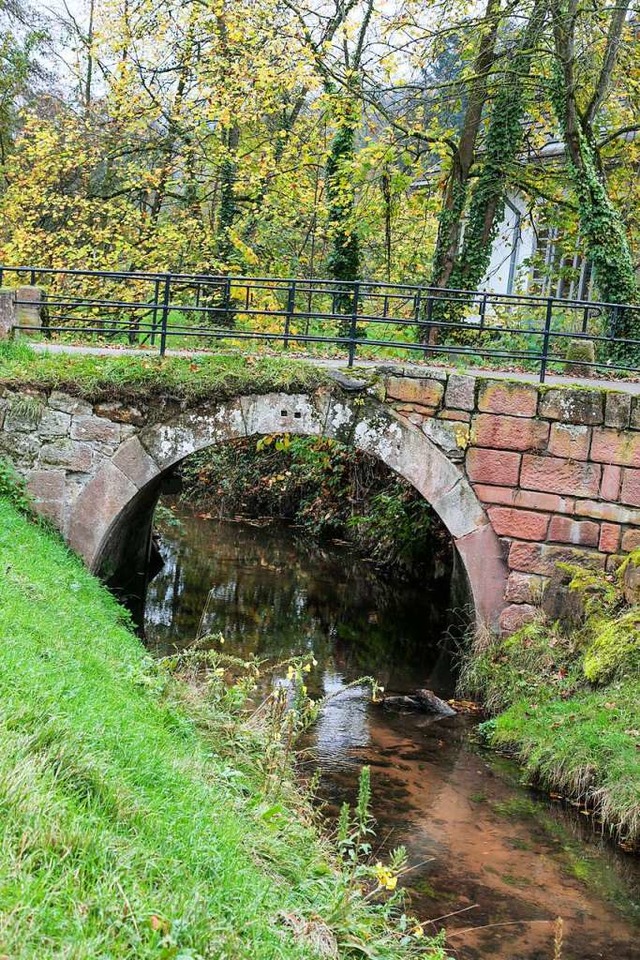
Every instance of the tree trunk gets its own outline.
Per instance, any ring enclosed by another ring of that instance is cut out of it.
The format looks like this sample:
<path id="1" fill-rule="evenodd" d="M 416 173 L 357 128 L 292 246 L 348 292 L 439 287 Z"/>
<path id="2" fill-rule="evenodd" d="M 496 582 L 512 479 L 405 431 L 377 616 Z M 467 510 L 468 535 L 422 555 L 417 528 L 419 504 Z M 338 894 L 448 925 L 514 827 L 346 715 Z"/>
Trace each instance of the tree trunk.
<path id="1" fill-rule="evenodd" d="M 574 37 L 578 0 L 551 0 L 556 61 L 556 74 L 553 85 L 553 104 L 565 141 L 569 172 L 578 203 L 581 232 L 588 256 L 593 265 L 595 281 L 601 297 L 605 302 L 620 304 L 637 302 L 639 294 L 631 251 L 623 221 L 609 196 L 590 120 L 594 116 L 591 106 L 585 114 L 580 115 L 575 98 L 575 54 Z M 603 66 L 592 104 L 604 95 L 597 92 L 606 89 L 615 61 L 624 19 L 614 13 Z M 612 309 L 609 314 L 610 330 L 613 337 L 621 339 L 640 339 L 640 310 L 630 311 Z M 624 365 L 640 365 L 640 350 L 636 345 L 611 344 L 610 358 Z"/>
<path id="2" fill-rule="evenodd" d="M 500 224 L 504 216 L 506 187 L 511 167 L 516 159 L 523 140 L 523 125 L 526 103 L 523 81 L 529 76 L 533 57 L 542 32 L 547 6 L 546 0 L 536 0 L 529 20 L 509 61 L 508 68 L 512 77 L 505 78 L 492 104 L 486 142 L 484 162 L 472 194 L 461 254 L 451 274 L 451 286 L 474 291 L 480 285 L 490 264 L 493 244 Z"/>

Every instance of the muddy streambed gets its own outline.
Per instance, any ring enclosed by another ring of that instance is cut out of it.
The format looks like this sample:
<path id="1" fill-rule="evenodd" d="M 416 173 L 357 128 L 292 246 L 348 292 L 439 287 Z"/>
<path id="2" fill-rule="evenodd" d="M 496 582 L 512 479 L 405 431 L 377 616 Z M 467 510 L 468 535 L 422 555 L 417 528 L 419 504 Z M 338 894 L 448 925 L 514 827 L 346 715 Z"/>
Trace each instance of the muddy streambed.
<path id="1" fill-rule="evenodd" d="M 463 715 L 439 720 L 417 714 L 393 714 L 371 704 L 369 690 L 355 686 L 328 703 L 311 735 L 312 756 L 322 773 L 320 793 L 331 816 L 345 799 L 353 800 L 360 766 L 370 765 L 377 826 L 377 853 L 404 844 L 411 864 L 424 864 L 406 875 L 413 913 L 427 920 L 453 914 L 445 922 L 458 960 L 552 960 L 555 917 L 563 917 L 563 960 L 640 960 L 640 862 L 596 834 L 584 817 L 519 784 L 516 766 L 481 749 L 473 740 L 475 718 Z M 149 586 L 145 611 L 145 636 L 150 648 L 159 655 L 190 644 L 201 626 L 224 635 L 226 652 L 279 659 L 313 650 L 319 663 L 309 680 L 309 695 L 318 697 L 341 690 L 361 675 L 375 675 L 388 691 L 403 693 L 427 686 L 444 697 L 452 695 L 452 667 L 445 640 L 448 592 L 442 581 L 420 591 L 378 576 L 343 545 L 312 546 L 300 533 L 285 527 L 218 522 L 183 513 L 181 528 L 163 533 L 164 567 Z"/>

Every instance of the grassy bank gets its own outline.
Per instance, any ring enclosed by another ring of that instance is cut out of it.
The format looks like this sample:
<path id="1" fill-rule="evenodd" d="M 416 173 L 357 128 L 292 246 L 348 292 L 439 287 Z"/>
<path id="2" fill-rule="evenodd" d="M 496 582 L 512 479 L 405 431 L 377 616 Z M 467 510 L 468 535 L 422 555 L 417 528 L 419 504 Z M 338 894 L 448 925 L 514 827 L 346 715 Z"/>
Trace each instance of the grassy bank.
<path id="1" fill-rule="evenodd" d="M 533 781 L 594 813 L 617 839 L 633 849 L 640 843 L 640 605 L 625 604 L 619 581 L 575 570 L 570 588 L 579 599 L 579 615 L 569 627 L 541 619 L 521 629 L 505 641 L 478 641 L 463 665 L 460 688 L 482 700 L 493 717 L 482 727 L 490 744 L 516 755 Z M 638 551 L 628 562 L 640 564 Z"/>
<path id="2" fill-rule="evenodd" d="M 120 354 L 115 350 L 111 356 L 76 355 L 52 353 L 37 353 L 26 344 L 19 342 L 0 342 L 0 386 L 49 391 L 58 390 L 93 401 L 140 399 L 148 402 L 159 396 L 193 403 L 203 398 L 222 400 L 244 393 L 264 393 L 273 390 L 310 390 L 327 381 L 326 373 L 310 364 L 285 357 L 249 357 L 238 354 L 221 354 L 189 358 Z"/>
<path id="3" fill-rule="evenodd" d="M 0 499 L 0 786 L 2 856 L 0 860 L 0 954 L 17 958 L 114 958 L 169 960 L 370 956 L 380 958 L 444 955 L 417 934 L 388 927 L 387 907 L 375 901 L 388 898 L 389 874 L 374 870 L 354 883 L 350 871 L 322 841 L 284 763 L 272 777 L 280 745 L 244 722 L 240 693 L 212 681 L 206 700 L 174 672 L 151 661 L 127 625 L 120 607 L 57 538 L 19 514 L 6 499 Z"/>

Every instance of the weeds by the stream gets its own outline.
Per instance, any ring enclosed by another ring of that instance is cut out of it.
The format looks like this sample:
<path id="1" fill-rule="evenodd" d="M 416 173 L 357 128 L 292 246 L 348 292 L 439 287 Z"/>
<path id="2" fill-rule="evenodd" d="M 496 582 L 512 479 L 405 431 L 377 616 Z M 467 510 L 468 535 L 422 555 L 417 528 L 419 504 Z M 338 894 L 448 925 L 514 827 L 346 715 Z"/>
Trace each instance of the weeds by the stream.
<path id="1" fill-rule="evenodd" d="M 459 687 L 481 699 L 493 717 L 482 726 L 490 743 L 516 754 L 529 778 L 596 815 L 606 828 L 625 845 L 635 847 L 640 840 L 640 606 L 624 604 L 619 579 L 577 569 L 565 568 L 572 575 L 571 588 L 581 599 L 583 614 L 571 627 L 545 621 L 543 616 L 505 640 L 479 641 L 464 661 Z M 637 551 L 626 563 L 640 563 Z"/>

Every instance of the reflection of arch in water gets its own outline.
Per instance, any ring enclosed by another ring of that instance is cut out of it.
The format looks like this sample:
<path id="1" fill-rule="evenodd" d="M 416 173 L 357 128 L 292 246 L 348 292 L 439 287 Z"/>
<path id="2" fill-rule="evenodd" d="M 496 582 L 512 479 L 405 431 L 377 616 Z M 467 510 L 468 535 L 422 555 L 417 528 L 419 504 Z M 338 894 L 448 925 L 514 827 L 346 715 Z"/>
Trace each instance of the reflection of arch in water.
<path id="1" fill-rule="evenodd" d="M 279 393 L 240 397 L 222 404 L 205 403 L 197 409 L 180 414 L 169 422 L 144 427 L 119 447 L 112 459 L 103 463 L 71 508 L 67 526 L 68 540 L 94 570 L 116 570 L 124 558 L 131 554 L 132 543 L 141 543 L 148 528 L 163 476 L 187 456 L 223 441 L 263 434 L 322 435 L 345 442 L 379 459 L 410 483 L 425 497 L 450 533 L 464 565 L 473 597 L 478 622 L 494 625 L 503 606 L 506 569 L 497 538 L 484 511 L 462 471 L 416 427 L 399 418 L 395 412 L 375 400 L 320 391 L 314 394 L 293 394 Z"/>

